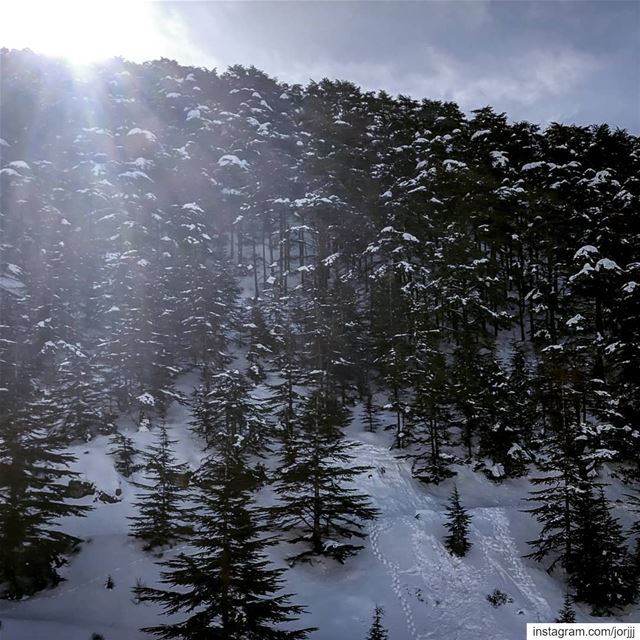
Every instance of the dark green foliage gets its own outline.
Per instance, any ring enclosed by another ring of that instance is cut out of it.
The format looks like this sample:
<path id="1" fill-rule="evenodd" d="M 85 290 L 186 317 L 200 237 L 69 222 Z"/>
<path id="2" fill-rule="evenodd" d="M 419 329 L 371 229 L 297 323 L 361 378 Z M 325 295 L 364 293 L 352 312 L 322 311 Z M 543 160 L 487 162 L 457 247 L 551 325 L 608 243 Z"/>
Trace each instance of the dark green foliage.
<path id="1" fill-rule="evenodd" d="M 198 490 L 190 521 L 193 532 L 190 542 L 194 550 L 164 562 L 161 582 L 164 588 L 136 587 L 135 595 L 142 601 L 159 603 L 167 614 L 181 613 L 187 615 L 179 622 L 163 624 L 144 630 L 161 638 L 176 638 L 191 640 L 207 637 L 234 640 L 293 640 L 307 637 L 310 630 L 284 630 L 280 625 L 295 620 L 304 609 L 289 603 L 290 595 L 276 593 L 282 585 L 282 570 L 270 568 L 264 551 L 276 541 L 266 536 L 260 512 L 253 504 L 251 495 L 256 487 L 256 477 L 241 450 L 230 437 L 221 438 L 217 453 L 205 460 L 196 479 Z"/>
<path id="2" fill-rule="evenodd" d="M 169 439 L 164 423 L 160 428 L 154 444 L 145 452 L 142 466 L 144 470 L 145 482 L 139 482 L 134 485 L 144 491 L 137 495 L 136 505 L 140 514 L 131 518 L 131 534 L 145 543 L 145 550 L 151 550 L 157 547 L 164 547 L 184 538 L 189 531 L 184 522 L 186 513 L 183 503 L 187 496 L 185 481 L 188 477 L 187 466 L 177 463 L 171 449 L 175 441 Z"/>
<path id="3" fill-rule="evenodd" d="M 271 428 L 265 418 L 261 403 L 249 395 L 250 384 L 238 370 L 229 370 L 212 375 L 206 369 L 203 374 L 203 384 L 194 392 L 193 409 L 194 418 L 191 424 L 194 432 L 204 439 L 206 448 L 215 448 L 220 436 L 231 436 L 248 451 L 259 453 L 264 450 L 271 433 Z"/>
<path id="4" fill-rule="evenodd" d="M 277 471 L 275 489 L 279 502 L 272 510 L 272 516 L 279 529 L 292 532 L 291 543 L 303 542 L 307 548 L 289 559 L 293 562 L 310 559 L 315 555 L 327 555 L 341 562 L 361 549 L 362 545 L 352 544 L 351 539 L 364 539 L 364 522 L 375 517 L 377 511 L 369 505 L 368 498 L 351 486 L 358 475 L 366 471 L 366 467 L 352 466 L 353 457 L 350 453 L 354 446 L 344 440 L 342 429 L 348 418 L 347 412 L 324 390 L 317 390 L 306 400 L 297 433 L 285 444 L 281 456 L 281 464 Z"/>
<path id="5" fill-rule="evenodd" d="M 450 552 L 458 556 L 465 556 L 471 546 L 471 544 L 468 538 L 471 518 L 461 504 L 457 487 L 454 487 L 447 512 L 447 520 L 444 527 L 449 531 L 449 535 L 445 539 L 445 545 Z"/>
<path id="6" fill-rule="evenodd" d="M 486 596 L 487 601 L 495 608 L 502 606 L 508 603 L 512 603 L 513 599 L 504 592 L 496 588 L 492 593 Z"/>
<path id="7" fill-rule="evenodd" d="M 602 489 L 598 491 L 589 486 L 584 488 L 578 497 L 576 513 L 576 528 L 573 555 L 568 566 L 569 577 L 568 581 L 574 590 L 576 600 L 585 602 L 591 606 L 594 615 L 610 615 L 615 611 L 633 602 L 637 596 L 638 582 L 636 569 L 633 565 L 620 524 L 612 515 Z"/>
<path id="8" fill-rule="evenodd" d="M 65 481 L 77 475 L 67 469 L 75 459 L 61 450 L 61 441 L 46 430 L 47 425 L 35 423 L 29 404 L 24 410 L 5 413 L 0 419 L 0 597 L 17 599 L 58 583 L 60 579 L 56 569 L 65 563 L 65 557 L 76 548 L 80 540 L 63 532 L 56 524 L 59 520 L 72 515 L 83 515 L 90 507 L 74 504 L 66 498 L 67 488 Z"/>
<path id="9" fill-rule="evenodd" d="M 114 457 L 116 469 L 125 477 L 129 477 L 135 472 L 140 469 L 140 465 L 138 461 L 139 451 L 134 447 L 133 439 L 117 430 L 113 435 L 111 440 L 112 444 L 112 448 L 109 453 Z"/>
<path id="10" fill-rule="evenodd" d="M 414 374 L 415 382 L 415 398 L 411 409 L 412 435 L 417 453 L 411 455 L 413 475 L 424 482 L 438 484 L 443 480 L 456 474 L 449 466 L 453 456 L 442 451 L 442 447 L 449 442 L 448 425 L 450 415 L 448 404 L 449 389 L 445 357 L 442 353 L 431 348 L 426 348 L 416 356 L 417 366 Z"/>
<path id="11" fill-rule="evenodd" d="M 563 606 L 560 611 L 558 616 L 555 620 L 556 623 L 571 624 L 576 622 L 576 615 L 572 605 L 573 605 L 573 599 L 568 592 L 564 596 Z"/>
<path id="12" fill-rule="evenodd" d="M 383 608 L 377 605 L 374 610 L 373 622 L 367 636 L 366 640 L 388 640 L 388 633 L 382 624 L 382 618 L 384 614 Z"/>

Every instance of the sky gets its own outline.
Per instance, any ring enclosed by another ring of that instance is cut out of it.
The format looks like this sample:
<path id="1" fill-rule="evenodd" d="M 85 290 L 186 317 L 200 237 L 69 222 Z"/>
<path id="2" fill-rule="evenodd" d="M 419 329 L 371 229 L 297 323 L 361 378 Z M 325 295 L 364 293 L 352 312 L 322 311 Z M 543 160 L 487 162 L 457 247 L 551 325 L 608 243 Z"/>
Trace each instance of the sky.
<path id="1" fill-rule="evenodd" d="M 455 101 L 466 111 L 489 104 L 513 120 L 527 120 L 544 124 L 552 121 L 583 124 L 606 122 L 640 134 L 640 0 L 504 0 L 449 0 L 410 2 L 401 0 L 339 1 L 292 0 L 277 2 L 270 0 L 221 2 L 116 0 L 51 1 L 39 4 L 25 0 L 4 5 L 0 33 L 0 45 L 65 56 L 78 63 L 119 55 L 137 61 L 167 56 L 181 63 L 224 70 L 230 64 L 254 65 L 286 82 L 304 83 L 326 77 L 350 80 L 369 90 L 385 89 L 388 93 Z"/>

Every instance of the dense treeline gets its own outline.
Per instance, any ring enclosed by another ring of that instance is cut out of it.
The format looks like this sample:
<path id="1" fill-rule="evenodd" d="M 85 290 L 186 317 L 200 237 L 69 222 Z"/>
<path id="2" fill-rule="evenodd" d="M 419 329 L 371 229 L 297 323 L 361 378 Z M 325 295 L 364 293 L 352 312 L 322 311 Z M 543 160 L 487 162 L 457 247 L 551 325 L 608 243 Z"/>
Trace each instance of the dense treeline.
<path id="1" fill-rule="evenodd" d="M 365 92 L 349 82 L 323 80 L 304 87 L 282 83 L 253 68 L 233 67 L 222 73 L 161 60 L 138 65 L 115 58 L 81 75 L 61 63 L 26 52 L 2 52 L 0 255 L 0 481 L 0 549 L 20 550 L 20 532 L 33 525 L 20 521 L 18 484 L 38 475 L 28 465 L 54 470 L 64 443 L 112 433 L 122 461 L 134 457 L 114 422 L 123 413 L 156 429 L 170 401 L 192 402 L 194 430 L 211 456 L 192 484 L 208 511 L 194 522 L 157 532 L 137 528 L 149 545 L 197 533 L 222 507 L 217 498 L 238 502 L 248 524 L 259 518 L 250 502 L 251 489 L 272 480 L 281 500 L 263 520 L 309 544 L 295 559 L 324 552 L 342 561 L 360 547 L 349 542 L 375 513 L 348 484 L 356 473 L 343 434 L 353 404 L 361 402 L 367 429 L 389 429 L 389 442 L 425 483 L 437 483 L 455 474 L 454 464 L 469 463 L 495 480 L 530 474 L 538 485 L 531 509 L 543 527 L 531 556 L 563 567 L 575 596 L 603 614 L 636 598 L 640 552 L 632 533 L 621 531 L 598 475 L 603 463 L 615 464 L 630 484 L 640 479 L 640 145 L 638 137 L 602 125 L 587 127 L 514 123 L 487 107 L 466 115 L 452 103 Z M 269 480 L 258 462 L 254 477 L 234 488 L 211 480 L 268 452 L 276 444 L 282 463 Z M 44 552 L 46 570 L 28 587 L 0 564 L 0 581 L 14 597 L 42 586 L 61 554 L 61 539 Z M 193 366 L 201 370 L 201 385 L 190 400 L 173 389 L 177 375 Z M 172 460 L 164 431 L 148 466 L 152 478 L 167 478 L 157 460 Z M 252 621 L 256 630 L 301 610 L 274 599 L 272 614 Z M 259 544 L 244 530 L 242 552 L 262 571 Z M 181 585 L 185 566 L 205 559 L 180 557 L 166 582 Z M 238 371 L 231 355 L 237 344 L 246 346 L 246 370 Z M 251 388 L 266 381 L 271 397 L 255 400 Z M 40 454 L 40 434 L 47 433 L 53 452 Z M 151 597 L 179 606 L 166 592 L 152 590 Z M 275 572 L 263 577 L 265 588 L 279 583 Z M 162 638 L 187 631 L 165 627 Z M 340 485 L 343 493 L 319 500 Z"/>

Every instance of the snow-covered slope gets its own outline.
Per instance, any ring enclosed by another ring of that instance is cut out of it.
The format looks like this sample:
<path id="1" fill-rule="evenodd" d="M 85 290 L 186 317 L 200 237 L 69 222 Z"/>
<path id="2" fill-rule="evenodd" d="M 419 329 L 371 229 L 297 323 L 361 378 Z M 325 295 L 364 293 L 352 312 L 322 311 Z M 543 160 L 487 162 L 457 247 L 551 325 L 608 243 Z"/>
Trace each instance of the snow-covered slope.
<path id="1" fill-rule="evenodd" d="M 343 566 L 330 561 L 297 566 L 287 572 L 287 591 L 297 594 L 294 600 L 309 608 L 303 624 L 319 627 L 313 640 L 357 640 L 366 636 L 374 606 L 379 603 L 385 610 L 384 622 L 392 640 L 515 640 L 525 637 L 525 622 L 552 621 L 561 606 L 564 593 L 562 583 L 531 561 L 522 558 L 527 551 L 526 541 L 537 535 L 537 524 L 522 509 L 527 506 L 522 499 L 530 489 L 526 479 L 495 484 L 467 467 L 458 467 L 458 476 L 436 487 L 422 485 L 411 477 L 407 463 L 388 449 L 389 434 L 364 432 L 357 411 L 347 436 L 358 442 L 357 463 L 371 466 L 371 471 L 360 478 L 359 488 L 369 494 L 381 515 L 370 525 L 364 551 Z M 96 501 L 88 517 L 74 519 L 66 529 L 88 540 L 64 571 L 66 580 L 56 588 L 18 603 L 0 602 L 0 640 L 89 640 L 92 633 L 101 633 L 106 640 L 140 640 L 146 637 L 138 628 L 159 622 L 159 611 L 151 605 L 134 603 L 131 590 L 139 579 L 149 585 L 158 578 L 157 558 L 141 551 L 140 544 L 128 536 L 127 522 L 135 489 L 114 470 L 107 438 L 99 437 L 88 444 L 75 447 L 78 470 L 99 489 L 113 497 L 120 488 L 122 501 L 111 503 Z M 442 545 L 444 513 L 454 481 L 472 518 L 472 550 L 464 559 L 453 558 Z M 189 409 L 174 403 L 166 419 L 171 436 L 179 440 L 176 454 L 195 468 L 202 453 L 187 428 Z M 486 599 L 497 588 L 509 597 L 507 604 L 494 608 Z M 152 432 L 136 431 L 131 433 L 140 449 L 152 442 Z M 283 544 L 273 550 L 273 560 L 281 567 L 290 548 Z M 182 391 L 189 391 L 196 378 L 188 375 L 181 380 Z M 578 621 L 593 620 L 586 611 L 577 606 Z M 636 608 L 621 619 L 640 620 L 640 610 Z M 104 588 L 109 575 L 113 579 L 114 589 Z"/>

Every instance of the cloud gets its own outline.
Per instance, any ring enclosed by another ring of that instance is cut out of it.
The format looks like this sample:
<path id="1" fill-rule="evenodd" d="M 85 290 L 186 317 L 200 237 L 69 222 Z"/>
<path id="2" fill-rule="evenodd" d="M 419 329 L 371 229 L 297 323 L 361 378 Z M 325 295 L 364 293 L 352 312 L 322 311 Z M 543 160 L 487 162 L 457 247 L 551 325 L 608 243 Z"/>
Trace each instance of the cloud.
<path id="1" fill-rule="evenodd" d="M 640 50 L 636 25 L 640 16 L 640 4 L 611 2 L 416 2 L 273 2 L 157 3 L 169 18 L 181 24 L 190 46 L 188 60 L 205 59 L 224 67 L 235 63 L 252 64 L 287 82 L 303 83 L 325 77 L 353 80 L 368 90 L 384 89 L 391 93 L 457 101 L 465 111 L 490 104 L 500 111 L 506 111 L 511 118 L 545 122 L 562 119 L 584 123 L 607 120 L 636 130 L 640 129 L 640 110 L 634 108 L 640 97 L 640 86 L 628 73 L 634 63 L 640 66 Z"/>

